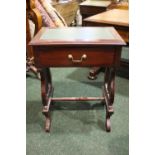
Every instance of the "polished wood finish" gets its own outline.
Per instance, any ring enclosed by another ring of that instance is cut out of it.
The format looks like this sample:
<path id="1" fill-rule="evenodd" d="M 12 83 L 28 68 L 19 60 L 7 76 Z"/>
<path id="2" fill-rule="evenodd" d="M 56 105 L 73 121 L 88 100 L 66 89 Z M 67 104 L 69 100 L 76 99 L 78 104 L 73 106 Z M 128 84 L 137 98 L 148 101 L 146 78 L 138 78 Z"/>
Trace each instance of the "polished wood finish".
<path id="1" fill-rule="evenodd" d="M 80 12 L 82 16 L 82 19 L 84 19 L 88 17 L 102 12 L 107 10 L 108 7 L 111 3 L 111 1 L 95 0 L 87 0 L 85 1 L 81 3 L 80 3 L 79 7 L 80 5 Z"/>
<path id="2" fill-rule="evenodd" d="M 32 47 L 28 46 L 29 41 L 30 43 L 31 37 L 30 30 L 28 18 L 28 14 L 26 11 L 26 45 L 27 55 L 29 58 L 33 57 L 33 54 Z"/>
<path id="3" fill-rule="evenodd" d="M 107 67 L 105 71 L 105 75 L 104 88 L 103 86 L 104 91 L 102 92 L 104 92 L 106 107 L 106 120 L 105 124 L 107 131 L 110 131 L 111 129 L 110 118 L 111 116 L 114 112 L 113 105 L 114 101 L 115 87 L 115 69 L 117 68 L 114 68 L 110 67 L 112 68 Z"/>
<path id="4" fill-rule="evenodd" d="M 27 3 L 27 10 L 26 10 L 28 15 L 28 19 L 32 20 L 34 22 L 35 28 L 35 34 L 34 35 L 41 29 L 42 25 L 42 17 L 39 11 L 35 6 L 35 0 L 28 0 L 26 1 Z"/>
<path id="5" fill-rule="evenodd" d="M 108 9 L 118 9 L 129 10 L 129 6 L 128 2 L 122 1 L 118 2 L 112 2 L 108 7 Z"/>
<path id="6" fill-rule="evenodd" d="M 30 44 L 33 48 L 35 59 L 35 64 L 39 70 L 41 74 L 41 90 L 43 109 L 43 113 L 46 119 L 45 124 L 45 131 L 49 132 L 51 124 L 50 112 L 50 108 L 51 104 L 55 101 L 89 101 L 100 100 L 106 107 L 106 119 L 105 124 L 106 130 L 108 133 L 111 129 L 110 121 L 110 117 L 113 113 L 114 92 L 115 84 L 114 86 L 115 73 L 115 69 L 119 66 L 121 51 L 121 47 L 126 44 L 117 33 L 114 28 L 105 28 L 83 27 L 79 28 L 78 26 L 73 28 L 60 28 L 56 29 L 42 28 L 38 33 L 32 40 Z M 71 97 L 53 98 L 53 89 L 51 77 L 49 67 L 89 67 L 96 66 L 101 67 L 102 65 L 106 67 L 105 81 L 103 84 L 103 96 L 99 97 Z M 82 34 L 90 32 L 91 36 L 86 36 Z M 44 34 L 48 34 L 48 37 L 44 37 L 43 38 Z M 63 35 L 66 33 L 72 36 Z M 96 34 L 101 34 L 98 38 Z M 52 96 L 49 96 L 51 92 Z M 55 34 L 54 36 L 51 34 Z"/>
<path id="7" fill-rule="evenodd" d="M 99 48 L 93 47 L 88 48 L 84 47 L 77 47 L 76 49 L 73 47 L 66 47 L 65 49 L 62 47 L 56 47 L 54 48 L 50 46 L 47 46 L 47 48 L 41 48 L 41 47 L 38 49 L 42 51 L 37 53 L 36 64 L 39 60 L 39 67 L 45 66 L 46 67 L 50 67 L 52 61 L 52 66 L 55 67 L 62 67 L 62 66 L 66 67 L 70 67 L 74 64 L 75 67 L 86 67 L 94 65 L 94 66 L 98 66 L 103 64 L 103 63 L 107 65 L 111 65 L 113 64 L 115 59 L 116 59 L 115 54 L 115 49 L 111 47 L 106 47 L 98 49 Z M 75 60 L 81 60 L 82 55 L 85 54 L 87 57 L 87 59 L 82 61 L 82 63 L 80 63 L 80 61 L 73 62 L 68 58 L 69 54 L 71 54 Z M 98 58 L 95 62 L 94 57 Z M 61 55 L 58 54 L 58 51 L 61 52 Z M 58 64 L 57 61 L 60 61 Z M 35 50 L 39 50 L 37 49 L 35 48 Z M 52 51 L 52 56 L 51 54 Z M 103 58 L 104 56 L 104 60 Z"/>

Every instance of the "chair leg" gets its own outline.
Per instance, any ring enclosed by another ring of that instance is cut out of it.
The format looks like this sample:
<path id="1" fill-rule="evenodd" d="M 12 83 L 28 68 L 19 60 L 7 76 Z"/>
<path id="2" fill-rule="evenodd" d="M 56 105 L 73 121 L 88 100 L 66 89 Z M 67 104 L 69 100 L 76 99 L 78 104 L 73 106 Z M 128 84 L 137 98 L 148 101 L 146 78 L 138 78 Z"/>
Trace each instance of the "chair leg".
<path id="1" fill-rule="evenodd" d="M 40 74 L 36 67 L 35 66 L 33 62 L 33 58 L 27 58 L 26 63 L 26 71 L 29 72 L 33 72 L 36 76 L 39 80 L 40 78 Z"/>

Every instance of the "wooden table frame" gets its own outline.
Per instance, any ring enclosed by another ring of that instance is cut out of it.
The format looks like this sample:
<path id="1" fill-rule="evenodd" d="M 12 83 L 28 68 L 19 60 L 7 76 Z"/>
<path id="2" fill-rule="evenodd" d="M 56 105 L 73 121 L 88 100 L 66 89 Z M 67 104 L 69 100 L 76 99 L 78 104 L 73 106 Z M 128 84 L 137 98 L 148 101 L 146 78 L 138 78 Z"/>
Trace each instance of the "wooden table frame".
<path id="1" fill-rule="evenodd" d="M 93 101 L 98 100 L 102 102 L 106 107 L 106 119 L 105 123 L 106 131 L 110 131 L 111 129 L 110 118 L 114 111 L 113 107 L 115 90 L 115 69 L 119 66 L 121 51 L 122 47 L 125 43 L 113 28 L 109 28 L 113 34 L 118 39 L 114 40 L 103 40 L 105 41 L 100 40 L 90 41 L 92 42 L 86 41 L 76 40 L 68 42 L 64 40 L 65 41 L 49 41 L 51 40 L 45 41 L 39 40 L 40 36 L 44 33 L 47 28 L 42 28 L 36 36 L 32 40 L 29 44 L 33 47 L 35 58 L 35 63 L 41 75 L 41 92 L 43 108 L 43 113 L 46 119 L 45 122 L 45 131 L 49 132 L 51 124 L 50 109 L 54 101 Z M 54 90 L 51 78 L 49 67 L 90 67 L 93 66 L 105 66 L 106 68 L 102 91 L 103 95 L 100 97 L 71 97 L 53 98 L 53 92 Z M 76 27 L 72 29 L 77 29 Z M 87 28 L 84 29 L 87 31 Z M 82 52 L 85 51 L 85 54 Z M 61 61 L 58 59 L 61 58 Z M 96 57 L 96 59 L 93 58 Z"/>

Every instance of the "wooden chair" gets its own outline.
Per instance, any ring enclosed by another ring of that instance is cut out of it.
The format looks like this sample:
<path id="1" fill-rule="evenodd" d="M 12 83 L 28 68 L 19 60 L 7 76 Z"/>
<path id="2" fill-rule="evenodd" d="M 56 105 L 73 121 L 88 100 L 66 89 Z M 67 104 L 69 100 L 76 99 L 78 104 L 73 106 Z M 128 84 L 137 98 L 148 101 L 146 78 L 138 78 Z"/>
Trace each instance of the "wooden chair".
<path id="1" fill-rule="evenodd" d="M 38 8 L 35 8 L 34 0 L 26 0 L 26 71 L 29 72 L 33 72 L 40 80 L 40 75 L 38 71 L 37 70 L 37 69 L 34 64 L 33 50 L 32 49 L 28 44 L 32 38 L 31 35 L 30 31 L 29 20 L 32 20 L 35 26 L 34 36 L 37 33 L 42 26 L 42 18 L 40 12 L 36 9 Z"/>

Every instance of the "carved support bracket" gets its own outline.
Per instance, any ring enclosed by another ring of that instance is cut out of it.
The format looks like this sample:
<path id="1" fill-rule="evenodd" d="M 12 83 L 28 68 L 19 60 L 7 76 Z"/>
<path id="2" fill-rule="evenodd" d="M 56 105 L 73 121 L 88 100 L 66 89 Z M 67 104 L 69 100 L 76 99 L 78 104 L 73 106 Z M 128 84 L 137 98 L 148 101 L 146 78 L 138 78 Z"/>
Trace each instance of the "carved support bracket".
<path id="1" fill-rule="evenodd" d="M 106 107 L 106 121 L 105 123 L 106 131 L 109 132 L 111 131 L 111 127 L 110 118 L 113 113 L 114 113 L 113 104 L 114 100 L 115 86 L 115 68 L 113 68 L 107 67 L 105 71 L 105 75 L 103 89 L 103 93 L 105 97 Z"/>

